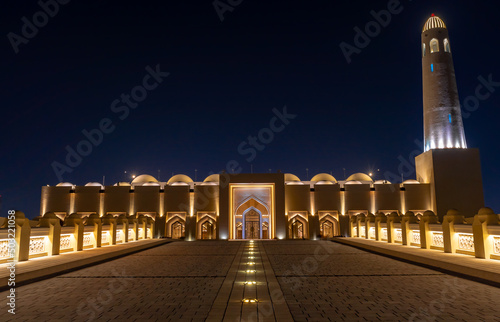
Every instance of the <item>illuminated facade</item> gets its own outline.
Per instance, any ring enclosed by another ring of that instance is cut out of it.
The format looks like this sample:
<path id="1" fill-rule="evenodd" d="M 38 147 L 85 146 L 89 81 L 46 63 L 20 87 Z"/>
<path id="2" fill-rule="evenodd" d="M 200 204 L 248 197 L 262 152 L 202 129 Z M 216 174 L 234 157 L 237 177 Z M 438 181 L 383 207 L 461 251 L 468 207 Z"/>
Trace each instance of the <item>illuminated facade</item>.
<path id="1" fill-rule="evenodd" d="M 113 186 L 103 186 L 98 183 L 89 183 L 84 186 L 75 186 L 69 183 L 61 183 L 56 186 L 47 186 L 42 188 L 41 216 L 50 210 L 63 220 L 73 212 L 85 217 L 91 214 L 121 216 L 147 215 L 155 219 L 155 236 L 160 237 L 195 239 L 312 239 L 348 234 L 348 217 L 362 213 L 367 214 L 381 212 L 388 214 L 392 212 L 403 214 L 410 210 L 419 215 L 430 208 L 430 184 L 409 180 L 401 184 L 393 184 L 383 180 L 373 181 L 371 177 L 361 173 L 353 174 L 344 181 L 338 181 L 329 174 L 318 174 L 309 181 L 302 181 L 294 174 L 233 174 L 223 173 L 219 175 L 211 175 L 202 182 L 194 182 L 186 175 L 176 175 L 166 182 L 158 182 L 154 177 L 147 175 L 138 176 L 130 183 L 118 183 Z"/>
<path id="2" fill-rule="evenodd" d="M 89 183 L 84 186 L 76 186 L 70 183 L 61 183 L 53 187 L 42 187 L 41 209 L 40 216 L 52 211 L 62 220 L 75 213 L 77 217 L 85 217 L 96 214 L 102 217 L 109 215 L 121 217 L 147 215 L 155 220 L 155 237 L 198 239 L 317 239 L 350 234 L 349 220 L 359 214 L 369 215 L 373 214 L 399 216 L 411 212 L 420 217 L 426 210 L 431 210 L 441 219 L 449 209 L 456 208 L 467 217 L 472 217 L 484 204 L 478 149 L 467 149 L 462 122 L 448 33 L 445 24 L 440 18 L 433 16 L 425 24 L 422 35 L 425 152 L 416 157 L 416 168 L 417 180 L 408 180 L 401 183 L 391 183 L 385 180 L 374 181 L 370 176 L 360 173 L 353 174 L 344 181 L 337 181 L 332 175 L 323 173 L 315 176 L 309 181 L 303 181 L 293 174 L 278 173 L 270 174 L 234 174 L 224 173 L 211 175 L 202 182 L 195 182 L 186 175 L 176 175 L 165 182 L 160 182 L 150 175 L 140 175 L 130 183 L 118 183 L 112 186 L 103 186 L 98 183 Z"/>

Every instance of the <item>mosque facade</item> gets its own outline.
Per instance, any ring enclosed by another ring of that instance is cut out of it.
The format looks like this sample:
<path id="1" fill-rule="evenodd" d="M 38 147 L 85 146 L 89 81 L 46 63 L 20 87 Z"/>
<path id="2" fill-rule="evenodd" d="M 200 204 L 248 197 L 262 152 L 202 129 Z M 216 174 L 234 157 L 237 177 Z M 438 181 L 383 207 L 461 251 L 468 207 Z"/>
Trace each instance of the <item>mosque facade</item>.
<path id="1" fill-rule="evenodd" d="M 149 175 L 140 175 L 131 182 L 121 182 L 108 186 L 90 182 L 83 186 L 66 183 L 42 187 L 40 216 L 53 211 L 62 221 L 73 213 L 85 218 L 93 214 L 101 216 L 151 217 L 155 222 L 154 236 L 188 240 L 203 239 L 315 239 L 349 235 L 349 219 L 359 214 L 394 213 L 401 215 L 411 212 L 419 216 L 429 209 L 442 218 L 449 209 L 457 209 L 467 217 L 472 217 L 484 204 L 479 154 L 479 150 L 467 148 L 462 120 L 448 31 L 442 19 L 433 15 L 427 20 L 422 31 L 422 59 L 424 127 L 424 152 L 415 159 L 416 180 L 393 183 L 383 180 L 374 181 L 368 174 L 356 173 L 343 180 L 338 180 L 330 174 L 320 173 L 305 181 L 290 173 L 234 174 L 224 172 L 212 175 L 199 182 L 194 182 L 189 176 L 178 174 L 163 182 Z"/>

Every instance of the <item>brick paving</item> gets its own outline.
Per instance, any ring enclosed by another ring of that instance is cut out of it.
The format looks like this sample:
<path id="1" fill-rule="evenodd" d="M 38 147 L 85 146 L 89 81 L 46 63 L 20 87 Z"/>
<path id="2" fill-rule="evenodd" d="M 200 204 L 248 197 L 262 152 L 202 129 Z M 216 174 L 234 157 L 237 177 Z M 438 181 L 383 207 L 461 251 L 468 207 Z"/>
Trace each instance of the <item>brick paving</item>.
<path id="1" fill-rule="evenodd" d="M 495 287 L 459 278 L 421 267 L 391 259 L 339 244 L 322 241 L 285 241 L 278 243 L 264 243 L 267 252 L 291 313 L 295 321 L 447 321 L 451 320 L 470 321 L 500 321 L 500 289 Z"/>
<path id="2" fill-rule="evenodd" d="M 249 253 L 248 242 L 198 241 L 194 242 L 174 242 L 104 263 L 17 288 L 16 313 L 15 318 L 7 313 L 7 305 L 2 305 L 0 321 L 144 321 L 148 320 L 187 321 L 215 321 L 258 321 L 290 320 L 301 321 L 386 321 L 390 320 L 433 321 L 459 320 L 466 321 L 500 321 L 500 289 L 373 254 L 347 246 L 325 241 L 256 241 L 254 255 Z M 247 275 L 249 256 L 253 256 L 256 275 Z M 259 298 L 259 304 L 242 304 L 241 299 L 254 296 Z M 245 286 L 244 281 L 255 279 L 258 285 Z M 8 293 L 3 291 L 0 296 L 5 300 Z"/>

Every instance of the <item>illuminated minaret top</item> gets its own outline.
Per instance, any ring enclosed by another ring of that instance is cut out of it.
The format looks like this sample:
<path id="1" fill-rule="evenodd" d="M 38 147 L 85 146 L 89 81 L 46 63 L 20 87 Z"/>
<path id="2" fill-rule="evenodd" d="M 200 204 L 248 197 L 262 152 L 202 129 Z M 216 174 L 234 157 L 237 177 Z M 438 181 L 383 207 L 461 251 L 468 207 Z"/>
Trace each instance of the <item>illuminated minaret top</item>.
<path id="1" fill-rule="evenodd" d="M 422 62 L 423 84 L 424 130 L 424 152 L 433 149 L 458 148 L 467 148 L 463 125 L 453 62 L 448 31 L 445 24 L 442 19 L 432 14 L 425 24 L 422 33 Z"/>

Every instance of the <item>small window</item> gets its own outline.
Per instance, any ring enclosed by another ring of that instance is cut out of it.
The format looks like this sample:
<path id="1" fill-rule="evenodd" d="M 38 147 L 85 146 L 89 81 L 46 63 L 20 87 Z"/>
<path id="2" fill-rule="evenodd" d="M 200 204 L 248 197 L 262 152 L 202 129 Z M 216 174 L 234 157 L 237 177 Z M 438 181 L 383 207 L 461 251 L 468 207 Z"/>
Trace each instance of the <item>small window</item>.
<path id="1" fill-rule="evenodd" d="M 452 123 L 452 119 L 451 114 L 448 115 L 449 123 L 451 124 Z"/>
<path id="2" fill-rule="evenodd" d="M 450 45 L 448 39 L 444 39 L 444 51 L 449 53 L 451 52 L 450 47 Z"/>
<path id="3" fill-rule="evenodd" d="M 426 46 L 424 42 L 422 45 L 422 54 L 424 58 L 426 55 Z"/>
<path id="4" fill-rule="evenodd" d="M 431 72 L 434 72 L 434 66 L 435 65 L 431 64 Z"/>
<path id="5" fill-rule="evenodd" d="M 437 39 L 435 38 L 433 38 L 430 42 L 430 52 L 432 53 L 439 52 L 439 43 Z"/>

